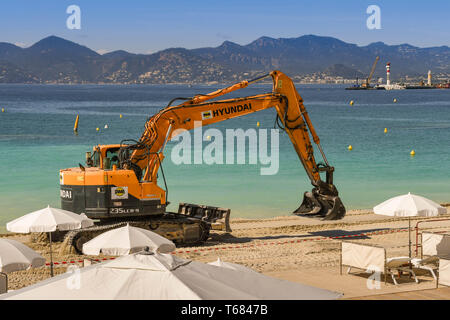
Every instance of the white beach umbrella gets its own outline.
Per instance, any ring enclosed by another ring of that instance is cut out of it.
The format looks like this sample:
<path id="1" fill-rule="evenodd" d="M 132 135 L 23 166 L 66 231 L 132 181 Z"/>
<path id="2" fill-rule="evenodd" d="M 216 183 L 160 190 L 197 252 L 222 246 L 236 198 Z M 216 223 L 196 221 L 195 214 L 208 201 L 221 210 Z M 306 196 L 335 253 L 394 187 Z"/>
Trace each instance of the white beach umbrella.
<path id="1" fill-rule="evenodd" d="M 69 211 L 48 207 L 25 215 L 10 222 L 6 226 L 7 230 L 11 232 L 21 233 L 40 232 L 49 232 L 51 265 L 51 274 L 53 277 L 52 242 L 51 233 L 57 230 L 64 231 L 78 229 L 88 227 L 94 224 L 93 220 L 89 219 L 84 213 L 78 214 Z"/>
<path id="2" fill-rule="evenodd" d="M 171 241 L 149 230 L 148 230 L 127 225 L 126 226 L 105 232 L 83 244 L 83 253 L 87 255 L 99 255 L 101 251 L 104 255 L 119 256 L 141 251 L 147 247 L 152 251 L 156 251 L 162 253 L 168 253 L 173 252 L 176 248 L 175 244 Z"/>
<path id="3" fill-rule="evenodd" d="M 1 296 L 0 299 L 62 299 L 66 300 L 83 299 L 130 299 L 165 300 L 231 300 L 278 299 L 283 300 L 316 299 L 324 300 L 340 298 L 342 294 L 301 284 L 269 277 L 256 272 L 244 272 L 183 259 L 172 255 L 146 252 L 134 254 L 120 257 L 113 261 L 89 266 L 81 269 L 77 278 L 72 274 L 59 275 L 36 284 Z"/>
<path id="4" fill-rule="evenodd" d="M 437 216 L 442 214 L 446 214 L 447 210 L 443 207 L 429 199 L 409 193 L 408 194 L 395 197 L 387 200 L 373 208 L 375 214 L 398 217 L 408 217 L 409 225 L 409 256 L 411 259 L 411 252 L 410 217 L 428 217 Z"/>
<path id="5" fill-rule="evenodd" d="M 31 267 L 39 267 L 45 264 L 45 259 L 41 255 L 22 243 L 18 241 L 9 239 L 0 239 L 0 272 L 4 273 L 8 273 L 27 269 Z"/>
<path id="6" fill-rule="evenodd" d="M 42 232 L 53 232 L 57 230 L 63 231 L 72 230 L 88 227 L 94 225 L 93 220 L 89 219 L 84 213 L 78 214 L 65 210 L 54 208 L 49 207 L 29 213 L 10 222 L 8 222 L 6 226 L 8 231 L 19 233 Z"/>
<path id="7" fill-rule="evenodd" d="M 6 289 L 7 287 L 7 273 L 18 271 L 25 270 L 32 267 L 39 267 L 45 265 L 45 259 L 39 254 L 27 246 L 18 241 L 14 240 L 6 239 L 0 239 L 0 273 L 4 274 L 6 281 Z"/>

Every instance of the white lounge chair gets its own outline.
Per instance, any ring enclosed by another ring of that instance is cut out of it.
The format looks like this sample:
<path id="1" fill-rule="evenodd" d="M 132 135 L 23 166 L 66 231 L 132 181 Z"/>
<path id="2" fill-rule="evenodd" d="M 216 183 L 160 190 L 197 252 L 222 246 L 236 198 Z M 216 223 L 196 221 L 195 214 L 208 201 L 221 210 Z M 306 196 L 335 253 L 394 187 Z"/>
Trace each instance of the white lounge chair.
<path id="1" fill-rule="evenodd" d="M 425 270 L 430 272 L 434 279 L 435 280 L 437 280 L 436 271 L 438 270 L 439 266 L 439 257 L 437 256 L 429 256 L 429 257 L 421 259 L 422 258 L 414 258 L 411 260 L 411 264 L 412 262 L 414 268 L 421 269 Z"/>
<path id="2" fill-rule="evenodd" d="M 399 273 L 404 272 L 406 272 L 412 275 L 416 283 L 418 283 L 419 282 L 413 270 L 410 265 L 411 259 L 408 257 L 403 256 L 401 257 L 395 257 L 387 258 L 386 261 L 386 268 L 388 272 L 387 273 L 391 275 L 391 277 L 395 285 L 397 285 L 398 284 L 396 280 L 394 275 L 394 271 L 398 271 Z"/>

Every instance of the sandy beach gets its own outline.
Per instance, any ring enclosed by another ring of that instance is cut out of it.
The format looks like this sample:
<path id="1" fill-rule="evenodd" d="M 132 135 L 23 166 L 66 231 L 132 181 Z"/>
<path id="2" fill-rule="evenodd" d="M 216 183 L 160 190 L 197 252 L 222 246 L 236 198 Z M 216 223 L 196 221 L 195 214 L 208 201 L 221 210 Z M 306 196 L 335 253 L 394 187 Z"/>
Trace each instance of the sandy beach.
<path id="1" fill-rule="evenodd" d="M 225 261 L 242 264 L 264 274 L 275 277 L 344 293 L 344 298 L 353 298 L 415 290 L 435 289 L 436 284 L 432 277 L 425 272 L 417 272 L 419 285 L 405 275 L 398 280 L 399 285 L 395 286 L 389 278 L 387 285 L 382 282 L 379 289 L 369 289 L 366 283 L 369 274 L 356 270 L 349 274 L 340 275 L 339 261 L 340 257 L 340 241 L 346 240 L 379 245 L 387 248 L 387 256 L 408 256 L 408 245 L 407 218 L 394 218 L 376 215 L 368 210 L 353 210 L 348 212 L 344 219 L 336 221 L 324 221 L 294 216 L 284 216 L 268 219 L 245 219 L 237 218 L 231 219 L 232 233 L 228 234 L 220 231 L 212 231 L 210 239 L 201 246 L 178 248 L 173 254 L 185 258 L 203 262 L 210 262 L 219 258 Z M 50 277 L 50 269 L 48 266 L 9 274 L 9 289 L 14 290 L 27 286 Z M 58 263 L 55 267 L 55 274 L 66 272 L 69 265 L 83 266 L 78 262 L 85 258 L 108 259 L 112 257 L 92 257 L 73 254 L 60 254 L 61 243 L 55 243 L 53 247 L 53 260 Z M 18 240 L 37 251 L 50 261 L 49 247 L 47 243 L 33 240 L 31 235 L 4 234 L 0 236 Z M 450 206 L 446 205 L 448 214 L 439 218 L 449 218 L 445 221 L 423 223 L 420 230 L 437 231 L 446 231 L 450 230 Z M 430 220 L 434 218 L 415 218 L 410 221 L 413 228 L 418 221 Z M 413 243 L 415 245 L 415 232 L 411 231 Z"/>

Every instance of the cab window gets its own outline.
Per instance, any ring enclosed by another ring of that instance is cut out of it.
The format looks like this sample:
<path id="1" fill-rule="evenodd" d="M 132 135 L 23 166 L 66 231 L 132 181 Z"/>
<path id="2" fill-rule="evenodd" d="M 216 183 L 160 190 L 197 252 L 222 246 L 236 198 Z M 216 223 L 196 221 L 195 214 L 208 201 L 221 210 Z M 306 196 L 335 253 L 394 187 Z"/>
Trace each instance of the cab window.
<path id="1" fill-rule="evenodd" d="M 95 150 L 92 156 L 91 155 L 92 162 L 93 160 L 92 165 L 94 167 L 100 167 L 100 157 L 98 152 L 96 151 Z"/>

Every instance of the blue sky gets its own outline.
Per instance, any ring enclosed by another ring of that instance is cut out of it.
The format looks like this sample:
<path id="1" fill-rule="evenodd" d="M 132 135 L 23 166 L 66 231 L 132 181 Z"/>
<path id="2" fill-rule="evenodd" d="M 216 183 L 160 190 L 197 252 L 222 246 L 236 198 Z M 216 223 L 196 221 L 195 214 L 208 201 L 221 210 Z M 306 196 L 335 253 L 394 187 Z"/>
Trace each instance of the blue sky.
<path id="1" fill-rule="evenodd" d="M 407 43 L 421 47 L 446 45 L 450 47 L 450 20 L 448 16 L 450 9 L 450 1 L 446 0 L 414 1 L 416 0 L 367 1 L 361 0 L 323 1 L 273 1 L 244 1 L 228 0 L 224 1 L 168 0 L 163 1 L 145 0 L 118 1 L 114 0 L 33 0 L 3 0 L 0 4 L 0 42 L 9 42 L 24 46 L 28 46 L 49 35 L 56 35 L 81 44 L 101 52 L 123 49 L 135 53 L 149 53 L 170 47 L 196 48 L 201 47 L 216 47 L 226 40 L 242 44 L 247 44 L 261 36 L 280 37 L 296 37 L 306 34 L 311 34 L 335 37 L 347 42 L 364 45 L 377 41 L 393 44 Z M 67 15 L 66 8 L 73 3 L 81 8 L 81 30 L 69 30 L 66 26 Z M 369 30 L 366 26 L 367 15 L 366 10 L 370 4 L 378 5 L 381 10 L 381 30 Z"/>

